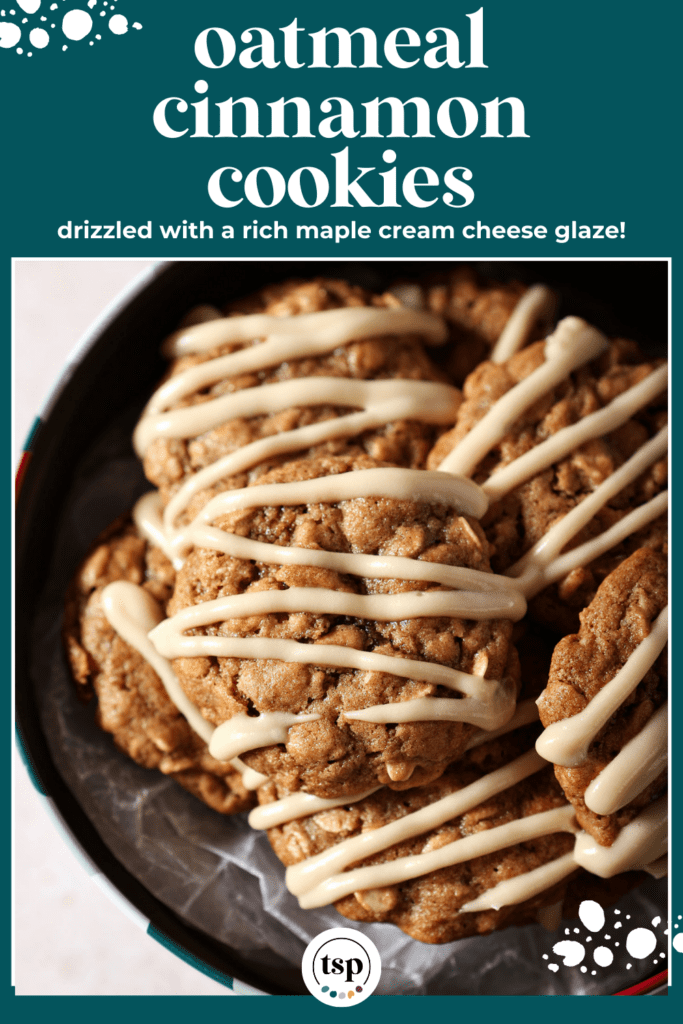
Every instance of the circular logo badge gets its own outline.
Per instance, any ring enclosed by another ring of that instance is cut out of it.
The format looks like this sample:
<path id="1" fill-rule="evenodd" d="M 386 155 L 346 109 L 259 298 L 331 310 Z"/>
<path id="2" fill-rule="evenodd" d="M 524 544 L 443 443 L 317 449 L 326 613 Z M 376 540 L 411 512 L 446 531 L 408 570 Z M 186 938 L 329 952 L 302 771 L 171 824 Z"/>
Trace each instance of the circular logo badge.
<path id="1" fill-rule="evenodd" d="M 381 974 L 381 959 L 375 944 L 361 932 L 345 928 L 335 928 L 320 933 L 308 945 L 302 958 L 302 972 L 304 981 L 311 994 L 325 1004 L 337 1007 L 347 1007 L 360 1003 L 373 993 L 379 982 Z"/>

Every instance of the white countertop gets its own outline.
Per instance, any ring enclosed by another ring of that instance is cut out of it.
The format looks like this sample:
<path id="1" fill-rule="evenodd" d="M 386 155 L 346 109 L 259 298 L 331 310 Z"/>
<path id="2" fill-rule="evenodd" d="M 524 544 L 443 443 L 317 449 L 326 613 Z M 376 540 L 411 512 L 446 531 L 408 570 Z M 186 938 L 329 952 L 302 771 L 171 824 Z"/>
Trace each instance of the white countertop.
<path id="1" fill-rule="evenodd" d="M 147 936 L 100 891 L 58 833 L 15 752 L 14 793 L 14 980 L 16 995 L 227 995 L 225 987 L 195 970 Z M 139 273 L 151 265 L 149 261 L 21 261 L 14 263 L 14 365 L 13 450 L 16 462 L 31 426 L 76 342 L 112 299 Z"/>

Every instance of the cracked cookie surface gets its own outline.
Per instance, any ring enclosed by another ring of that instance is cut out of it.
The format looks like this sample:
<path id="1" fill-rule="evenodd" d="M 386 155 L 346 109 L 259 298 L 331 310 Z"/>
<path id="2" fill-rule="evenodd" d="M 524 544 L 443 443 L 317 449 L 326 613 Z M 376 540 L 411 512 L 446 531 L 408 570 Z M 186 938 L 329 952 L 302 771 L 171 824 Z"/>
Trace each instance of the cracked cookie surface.
<path id="1" fill-rule="evenodd" d="M 237 714 L 278 711 L 319 714 L 320 720 L 292 726 L 286 744 L 242 755 L 247 764 L 288 786 L 328 797 L 357 792 L 379 783 L 402 787 L 419 785 L 440 774 L 447 764 L 459 757 L 476 727 L 462 722 L 416 722 L 388 725 L 345 719 L 344 713 L 376 705 L 427 696 L 456 697 L 445 688 L 380 672 L 271 661 L 215 657 L 192 657 L 175 660 L 174 668 L 188 696 L 216 726 Z M 245 510 L 219 520 L 217 525 L 253 540 L 342 552 L 400 556 L 488 571 L 487 544 L 477 521 L 443 506 L 384 498 L 362 498 L 331 504 Z M 360 650 L 440 664 L 490 679 L 500 679 L 516 691 L 519 680 L 518 658 L 511 643 L 512 623 L 501 619 L 476 622 L 462 618 L 410 619 L 388 622 L 303 612 L 234 619 L 192 632 L 206 635 L 275 637 L 313 644 L 339 644 Z M 387 594 L 434 589 L 434 585 L 414 581 L 366 579 L 309 566 L 278 566 L 232 558 L 215 550 L 194 549 L 180 571 L 169 613 L 231 594 L 295 587 L 319 587 L 359 594 Z M 302 480 L 377 466 L 368 456 L 356 459 L 329 456 L 307 459 L 270 472 L 260 482 Z"/>
<path id="2" fill-rule="evenodd" d="M 666 398 L 665 393 L 609 435 L 586 442 L 559 461 L 492 503 L 481 522 L 491 547 L 491 564 L 496 572 L 504 572 L 547 534 L 550 528 L 600 485 L 666 423 Z M 634 342 L 615 340 L 597 361 L 584 365 L 531 405 L 475 469 L 471 477 L 480 484 L 552 435 L 600 409 L 648 376 L 660 362 L 644 362 Z M 590 603 L 601 581 L 632 552 L 643 546 L 667 552 L 667 518 L 664 514 L 583 568 L 576 569 L 538 594 L 530 603 L 530 612 L 541 622 L 564 635 L 578 629 L 578 613 Z M 440 438 L 428 460 L 428 467 L 435 468 L 507 392 L 544 363 L 545 342 L 536 342 L 503 363 L 484 362 L 466 380 L 455 427 Z M 604 532 L 631 511 L 660 493 L 667 486 L 667 461 L 665 456 L 612 498 L 597 513 L 567 546 L 566 551 Z"/>
<path id="3" fill-rule="evenodd" d="M 98 539 L 76 574 L 67 599 L 64 626 L 64 643 L 73 675 L 82 697 L 98 696 L 97 721 L 102 730 L 112 734 L 116 746 L 143 767 L 160 770 L 222 814 L 247 810 L 255 800 L 243 785 L 240 774 L 230 765 L 215 760 L 208 752 L 206 744 L 190 727 L 168 696 L 162 682 L 147 661 L 118 635 L 109 623 L 102 609 L 101 596 L 104 587 L 115 581 L 124 580 L 142 587 L 164 608 L 172 592 L 175 574 L 171 565 L 162 553 L 144 540 L 127 517 L 122 517 L 110 526 Z"/>
<path id="4" fill-rule="evenodd" d="M 344 917 L 363 922 L 391 922 L 416 939 L 428 943 L 442 943 L 507 927 L 536 922 L 538 909 L 562 901 L 572 874 L 524 902 L 495 909 L 465 912 L 461 908 L 499 883 L 520 876 L 571 851 L 574 836 L 558 831 L 401 882 L 349 894 L 334 904 Z M 432 784 L 398 793 L 384 788 L 358 802 L 318 813 L 268 830 L 269 839 L 277 855 L 287 867 L 331 849 L 345 840 L 373 831 L 417 811 L 497 770 L 533 746 L 537 726 L 531 726 L 474 748 Z M 417 856 L 504 824 L 566 805 L 565 797 L 548 767 L 441 825 L 353 864 L 353 868 L 390 864 L 399 858 Z M 258 792 L 263 805 L 286 794 L 270 782 Z"/>

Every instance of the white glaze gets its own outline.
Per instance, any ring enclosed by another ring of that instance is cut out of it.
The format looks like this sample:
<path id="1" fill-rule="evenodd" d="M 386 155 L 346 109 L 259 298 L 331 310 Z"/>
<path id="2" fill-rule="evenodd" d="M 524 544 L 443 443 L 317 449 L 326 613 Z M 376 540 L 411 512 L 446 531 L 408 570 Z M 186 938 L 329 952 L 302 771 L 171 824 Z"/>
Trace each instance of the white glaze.
<path id="1" fill-rule="evenodd" d="M 303 792 L 297 792 L 288 796 L 256 808 L 251 811 L 249 817 L 249 823 L 255 830 L 265 830 L 299 818 L 311 816 L 326 810 L 332 809 L 342 806 L 349 806 L 364 799 L 382 787 L 375 787 L 351 797 L 347 796 L 336 798 L 323 798 Z"/>
<path id="2" fill-rule="evenodd" d="M 467 696 L 459 700 L 431 697 L 421 697 L 402 702 L 396 702 L 374 705 L 360 710 L 343 713 L 346 719 L 384 724 L 420 721 L 458 721 L 470 723 L 484 730 L 497 731 L 509 722 L 515 710 L 515 688 L 493 680 L 486 680 L 490 685 L 481 697 Z"/>
<path id="3" fill-rule="evenodd" d="M 540 755 L 550 762 L 567 767 L 577 766 L 585 760 L 590 743 L 624 701 L 635 688 L 662 652 L 668 637 L 668 609 L 664 609 L 653 624 L 650 634 L 641 642 L 615 676 L 598 692 L 581 712 L 573 716 L 553 723 L 547 727 L 537 741 L 536 748 Z"/>
<path id="4" fill-rule="evenodd" d="M 504 362 L 524 346 L 535 324 L 541 322 L 549 326 L 552 322 L 556 307 L 556 297 L 552 290 L 543 285 L 538 284 L 531 287 L 524 293 L 511 314 L 490 354 L 490 361 L 498 363 Z"/>
<path id="5" fill-rule="evenodd" d="M 272 323 L 279 318 L 258 317 L 237 317 L 211 325 L 211 331 L 199 332 L 184 331 L 172 341 L 171 348 L 175 354 L 193 351 L 206 351 L 215 346 L 230 341 L 251 341 L 256 337 L 272 335 L 267 341 L 224 357 L 228 362 L 215 361 L 214 365 L 204 364 L 194 369 L 198 371 L 181 381 L 172 378 L 165 390 L 161 389 L 148 408 L 149 416 L 156 415 L 159 411 L 164 412 L 168 404 L 175 401 L 181 396 L 191 393 L 198 386 L 205 386 L 224 377 L 252 370 L 256 366 L 264 367 L 272 365 L 284 358 L 301 358 L 301 348 L 288 348 L 290 336 L 295 333 L 296 325 L 291 322 L 295 321 L 301 326 L 302 318 L 283 318 L 277 323 Z M 177 539 L 173 551 L 178 562 L 178 550 L 187 549 L 191 543 L 226 551 L 236 557 L 250 557 L 265 561 L 278 561 L 282 560 L 281 564 L 308 564 L 323 565 L 342 572 L 355 572 L 359 575 L 380 578 L 392 578 L 398 575 L 395 563 L 399 562 L 403 563 L 403 579 L 427 579 L 453 586 L 451 581 L 446 582 L 443 577 L 454 572 L 450 567 L 433 565 L 408 559 L 379 559 L 372 556 L 336 555 L 326 552 L 311 551 L 304 549 L 278 548 L 272 549 L 270 545 L 258 544 L 258 555 L 254 553 L 256 548 L 250 546 L 257 544 L 244 538 L 233 536 L 215 528 L 210 525 L 217 517 L 239 506 L 239 498 L 236 504 L 226 507 L 218 503 L 210 510 L 211 503 L 185 533 L 187 539 L 179 545 Z M 664 384 L 660 386 L 660 378 L 664 379 L 665 371 L 657 371 L 658 376 L 653 375 L 619 398 L 608 407 L 592 417 L 588 417 L 573 427 L 567 428 L 551 438 L 544 445 L 540 445 L 526 456 L 519 459 L 510 467 L 504 468 L 485 484 L 478 494 L 472 491 L 470 501 L 478 507 L 471 505 L 463 510 L 475 515 L 482 515 L 486 505 L 483 494 L 487 492 L 490 497 L 497 497 L 518 485 L 523 480 L 540 471 L 539 467 L 545 467 L 560 458 L 586 439 L 614 429 L 626 420 L 637 409 L 644 405 L 663 388 Z M 140 518 L 144 521 L 147 534 L 157 544 L 161 538 L 165 543 L 165 549 L 169 551 L 168 528 L 194 494 L 225 476 L 249 467 L 271 456 L 271 454 L 283 451 L 296 451 L 300 443 L 305 447 L 333 436 L 343 436 L 348 427 L 346 437 L 368 427 L 358 427 L 357 424 L 368 422 L 373 415 L 367 407 L 364 412 L 343 416 L 333 422 L 338 424 L 338 430 L 333 433 L 330 421 L 314 425 L 316 430 L 309 430 L 309 435 L 299 431 L 288 432 L 292 435 L 299 434 L 298 438 L 280 435 L 281 440 L 275 441 L 276 447 L 272 447 L 272 439 L 265 439 L 268 443 L 255 442 L 250 451 L 243 450 L 225 457 L 221 464 L 209 467 L 202 477 L 199 473 L 188 482 L 182 497 L 166 513 L 166 530 L 162 524 L 158 508 L 153 508 L 151 499 L 147 499 L 147 505 L 140 514 Z M 490 448 L 505 432 L 526 406 L 522 403 L 535 400 L 533 394 L 542 394 L 560 380 L 575 367 L 599 354 L 606 343 L 605 339 L 597 332 L 572 318 L 560 324 L 554 336 L 549 339 L 546 347 L 547 361 L 536 372 L 536 378 L 533 384 L 525 389 L 518 385 L 514 397 L 501 408 L 499 401 L 487 427 L 487 431 L 480 430 L 479 434 L 485 438 Z M 348 333 L 350 317 L 338 316 L 336 327 L 331 321 L 326 325 L 324 316 L 317 322 L 323 326 L 323 335 L 329 327 L 329 335 L 325 338 L 321 338 L 315 341 L 316 353 L 329 351 L 342 342 L 338 340 L 345 329 Z M 226 409 L 238 410 L 234 415 L 257 415 L 254 409 L 272 410 L 272 403 L 269 407 L 267 401 L 255 400 L 253 394 L 246 398 L 241 398 L 236 402 L 224 402 Z M 533 871 L 526 876 L 526 881 L 510 880 L 518 883 L 515 892 L 533 890 L 536 879 L 548 878 L 553 871 L 559 870 L 559 861 L 564 865 L 566 858 L 560 858 L 559 860 L 543 867 L 537 876 Z M 336 892 L 329 899 L 338 899 L 340 892 L 339 883 L 344 892 L 360 888 L 357 877 L 351 881 L 349 876 L 357 873 L 344 871 L 340 879 L 325 883 L 326 890 Z M 460 459 L 460 473 L 471 472 L 485 452 L 481 446 L 481 437 L 479 441 L 481 454 L 472 464 L 473 455 L 470 454 L 470 467 L 463 469 L 462 464 L 467 462 L 467 453 L 463 454 L 461 445 L 458 446 L 458 458 L 447 460 L 439 467 L 440 471 L 453 471 L 453 467 L 458 465 Z M 508 330 L 501 339 L 507 346 L 511 345 L 514 351 L 521 343 L 520 338 L 523 332 L 518 323 L 512 323 L 512 317 Z M 489 574 L 478 574 L 488 579 L 481 584 L 481 590 L 486 591 L 486 595 L 501 599 L 503 588 L 499 582 Z M 387 333 L 386 320 L 376 316 L 378 311 L 372 310 L 373 318 L 366 311 L 359 314 L 359 320 L 364 317 L 367 324 L 372 323 L 376 333 Z M 534 300 L 527 292 L 526 308 L 518 303 L 520 323 L 525 316 L 529 324 L 535 302 L 541 303 L 537 308 L 541 308 L 543 303 L 539 294 Z M 301 381 L 292 382 L 300 387 L 290 387 L 291 395 L 282 388 L 279 392 L 283 401 L 297 394 L 301 404 L 310 404 L 302 400 Z M 557 555 L 581 527 L 580 524 L 572 533 L 564 526 L 564 535 L 568 537 L 555 550 L 548 567 L 552 573 L 552 558 L 559 562 Z M 554 817 L 563 823 L 560 827 L 570 828 L 571 808 L 560 808 L 561 814 Z M 389 408 L 390 402 L 386 401 L 386 414 L 392 413 L 388 418 L 409 418 L 407 414 L 396 411 L 398 403 Z M 582 555 L 587 561 L 595 557 L 595 547 L 583 545 Z M 324 802 L 326 807 L 339 806 L 352 802 L 346 797 L 338 800 Z M 331 391 L 326 400 L 337 405 L 343 405 L 347 403 L 339 400 L 341 391 L 333 395 Z M 319 497 L 309 500 L 348 500 L 357 495 L 349 492 L 348 497 L 323 498 Z M 411 493 L 410 500 L 438 500 L 431 489 L 429 495 L 415 499 Z M 459 600 L 465 600 L 480 588 L 470 585 L 470 590 L 467 594 L 459 595 Z M 489 735 L 483 734 L 480 743 L 493 736 L 507 729 L 503 726 Z M 437 340 L 443 334 L 433 325 L 432 330 L 432 340 Z M 306 794 L 297 794 L 297 801 L 302 806 L 306 806 Z M 504 345 L 498 345 L 496 355 L 497 359 L 507 358 L 500 353 L 504 351 Z M 386 659 L 394 663 L 389 670 L 398 675 L 395 666 L 397 661 L 405 661 L 405 659 Z M 197 431 L 193 428 L 189 434 L 174 434 L 169 431 L 169 436 L 193 436 Z M 271 493 L 270 498 L 272 504 L 281 504 L 279 497 Z M 459 701 L 442 701 L 442 703 L 455 705 L 464 703 L 469 697 Z M 358 392 L 356 392 L 356 401 L 347 400 L 349 405 L 364 405 L 358 399 Z M 266 558 L 260 549 L 271 548 L 271 558 Z M 381 416 L 377 412 L 372 420 L 372 424 L 381 423 Z M 363 567 L 357 560 L 354 564 L 354 569 L 350 568 L 349 559 L 364 560 Z M 324 560 L 328 555 L 337 560 L 333 566 Z M 368 603 L 367 613 L 368 617 L 379 618 L 377 614 L 371 614 L 372 610 Z M 491 898 L 491 894 L 501 889 L 500 885 L 481 898 Z M 301 503 L 301 485 L 298 483 L 299 494 L 295 496 L 299 499 L 291 503 Z M 398 320 L 391 329 L 391 333 L 399 333 Z M 230 640 L 234 638 L 186 638 L 182 640 L 207 639 L 226 639 Z M 322 809 L 319 801 L 314 804 L 309 801 L 308 806 Z M 553 882 L 548 882 L 540 886 L 537 891 L 547 888 Z M 515 897 L 504 899 L 504 902 L 519 902 Z M 264 391 L 269 386 L 265 385 L 258 389 L 248 389 L 252 391 Z M 659 509 L 662 503 L 660 499 L 655 509 L 656 514 L 660 514 Z M 245 392 L 239 392 L 234 395 L 224 396 L 229 400 Z M 330 340 L 335 330 L 339 331 L 334 342 Z M 476 443 L 470 442 L 469 447 L 473 452 L 476 448 Z M 423 334 L 426 329 L 423 322 L 418 332 Z M 408 332 L 408 320 L 404 319 L 402 324 Z M 414 611 L 413 615 L 425 615 L 424 611 Z M 319 896 L 309 894 L 305 899 L 315 899 Z M 497 436 L 490 440 L 491 427 Z M 434 576 L 418 575 L 423 572 L 434 573 Z M 414 595 L 395 595 L 401 598 L 410 598 Z M 431 397 L 436 399 L 436 390 L 431 390 Z M 516 595 L 517 608 L 520 608 L 520 598 Z M 341 397 L 351 398 L 351 388 L 348 393 Z M 323 378 L 313 380 L 316 387 Z M 461 840 L 451 846 L 460 845 L 467 840 Z M 254 361 L 254 352 L 258 352 L 256 365 Z M 380 883 L 375 882 L 371 885 L 387 884 L 384 880 Z M 515 403 L 519 411 L 513 415 Z M 444 394 L 444 403 L 448 401 L 449 396 Z M 148 437 L 143 431 L 140 436 L 144 439 Z M 472 573 L 472 570 L 460 570 L 459 572 Z M 528 898 L 528 895 L 519 896 L 520 900 Z M 384 621 L 392 621 L 394 616 L 384 619 Z M 325 645 L 314 645 L 318 650 L 322 646 L 329 648 Z M 511 604 L 511 597 L 507 595 L 506 600 Z M 381 574 L 378 570 L 381 566 L 385 574 Z M 494 898 L 499 899 L 501 894 L 499 891 Z M 405 877 L 416 877 L 414 872 Z M 249 492 L 254 492 L 257 488 L 249 488 Z M 312 314 L 311 317 L 320 317 L 320 314 Z M 337 313 L 346 313 L 349 311 L 333 311 Z M 219 540 L 217 535 L 221 535 L 225 540 Z M 432 422 L 445 422 L 442 420 L 432 420 Z M 264 652 L 260 657 L 269 657 Z M 264 820 L 275 821 L 265 816 Z M 314 560 L 322 556 L 321 562 Z M 374 399 L 379 392 L 375 389 Z M 256 723 L 257 718 L 248 720 Z M 321 404 L 322 398 L 314 404 Z M 254 505 L 244 505 L 243 507 L 254 507 Z M 512 595 L 513 591 L 508 590 L 507 594 Z M 258 810 L 266 812 L 267 807 Z M 472 835 L 468 840 L 478 838 Z M 272 400 L 274 391 L 269 393 Z M 330 343 L 330 348 L 322 347 Z M 284 357 L 281 352 L 289 352 Z M 282 738 L 273 742 L 283 742 Z M 233 495 L 237 492 L 224 492 Z M 278 814 L 286 813 L 279 809 Z M 596 509 L 602 504 L 597 502 Z M 359 474 L 350 474 L 357 478 Z M 408 663 L 412 665 L 426 663 Z M 292 820 L 288 817 L 280 820 Z M 417 858 L 408 858 L 413 862 Z M 489 902 L 489 906 L 498 905 Z M 406 612 L 403 617 L 410 617 Z M 399 705 L 392 705 L 395 710 Z M 355 799 L 362 799 L 363 794 Z M 565 568 L 561 575 L 569 569 Z M 418 330 L 413 324 L 413 330 Z M 202 382 L 197 386 L 197 380 Z M 405 563 L 411 563 L 409 568 Z M 285 660 L 295 660 L 289 657 Z M 358 718 L 363 713 L 357 713 Z M 277 805 L 267 805 L 273 808 Z M 574 861 L 572 856 L 572 871 Z M 317 797 L 309 800 L 316 801 Z M 276 803 L 283 804 L 284 800 Z M 559 574 L 552 577 L 559 578 Z M 271 814 L 276 815 L 274 809 Z M 315 813 L 309 809 L 308 813 Z M 425 392 L 431 389 L 426 387 Z M 616 483 L 613 479 L 612 486 Z M 605 488 L 604 493 L 610 488 Z M 423 597 L 429 596 L 422 593 Z M 301 798 L 305 798 L 302 804 Z M 364 852 L 363 856 L 369 855 Z M 461 487 L 463 482 L 459 481 Z M 370 882 L 367 887 L 371 887 Z M 543 579 L 548 580 L 547 576 Z"/>
<path id="6" fill-rule="evenodd" d="M 587 787 L 584 798 L 587 807 L 597 814 L 606 815 L 612 814 L 625 806 L 660 776 L 666 770 L 668 762 L 668 701 L 651 717 L 642 730 L 627 743 L 618 754 Z"/>
<path id="7" fill-rule="evenodd" d="M 444 867 L 470 860 L 529 840 L 560 831 L 574 832 L 573 811 L 570 807 L 564 806 L 523 818 L 470 835 L 429 852 L 396 859 L 383 864 L 361 867 L 335 874 L 313 885 L 312 874 L 297 873 L 297 869 L 307 866 L 314 858 L 287 869 L 287 885 L 298 898 L 303 909 L 327 905 L 352 892 L 393 884 L 423 875 Z M 332 850 L 340 850 L 344 843 Z"/>
<path id="8" fill-rule="evenodd" d="M 484 892 L 478 897 L 462 906 L 459 913 L 479 912 L 491 909 L 498 910 L 503 906 L 516 905 L 550 888 L 577 869 L 573 851 L 536 868 L 500 883 Z M 559 922 L 555 913 L 556 924 L 552 927 L 557 928 Z"/>
<path id="9" fill-rule="evenodd" d="M 245 659 L 259 659 L 388 673 L 404 678 L 413 679 L 444 686 L 457 692 L 472 693 L 473 703 L 467 706 L 477 713 L 477 724 L 482 725 L 482 718 L 486 713 L 482 701 L 490 696 L 493 701 L 500 690 L 495 681 L 482 679 L 439 664 L 395 657 L 333 644 L 305 644 L 296 641 L 262 637 L 187 636 L 177 632 L 172 619 L 167 619 L 150 633 L 150 638 L 159 652 L 169 659 L 200 656 L 231 657 Z M 502 724 L 498 702 L 490 709 L 491 720 L 496 719 L 493 729 Z M 507 717 L 511 717 L 514 707 L 514 697 L 511 704 L 506 701 Z"/>
<path id="10" fill-rule="evenodd" d="M 184 716 L 197 734 L 208 744 L 214 728 L 204 718 L 183 691 L 168 660 L 159 654 L 148 637 L 149 632 L 164 619 L 163 610 L 154 597 L 141 587 L 127 581 L 120 580 L 110 584 L 103 589 L 101 597 L 103 611 L 112 628 L 149 663 L 161 680 L 172 702 Z"/>
<path id="11" fill-rule="evenodd" d="M 635 508 L 609 528 L 590 540 L 548 561 L 543 554 L 535 561 L 531 559 L 522 566 L 523 559 L 507 571 L 528 598 L 533 597 L 549 585 L 564 577 L 573 569 L 587 565 L 666 513 L 668 508 L 668 491 L 663 491 L 644 504 Z M 521 567 L 523 571 L 520 576 L 513 576 Z"/>
<path id="12" fill-rule="evenodd" d="M 664 877 L 668 874 L 668 853 L 658 859 L 644 866 L 642 869 L 656 879 L 660 879 Z"/>
<path id="13" fill-rule="evenodd" d="M 109 623 L 122 639 L 140 654 L 158 675 L 171 701 L 184 716 L 193 730 L 210 746 L 215 728 L 205 719 L 183 691 L 169 661 L 158 653 L 148 637 L 148 633 L 165 617 L 158 601 L 142 587 L 127 581 L 116 581 L 104 587 L 101 597 L 103 611 Z M 235 757 L 231 762 L 234 768 L 240 772 L 246 789 L 254 790 L 267 781 L 267 777 L 249 768 Z"/>
<path id="14" fill-rule="evenodd" d="M 595 490 L 552 526 L 540 541 L 506 572 L 515 579 L 526 596 L 531 596 L 547 586 L 554 571 L 553 562 L 562 550 L 608 501 L 635 480 L 653 464 L 666 455 L 668 440 L 668 428 L 664 427 L 652 438 L 638 449 L 632 457 L 603 481 Z M 584 544 L 582 557 L 589 561 L 596 557 L 591 551 L 599 547 L 600 541 L 599 537 Z M 641 515 L 644 505 L 632 511 Z"/>
<path id="15" fill-rule="evenodd" d="M 545 348 L 546 358 L 532 373 L 509 390 L 490 408 L 486 414 L 455 447 L 438 467 L 440 471 L 468 477 L 484 457 L 509 431 L 520 415 L 538 399 L 562 381 L 575 369 L 598 356 L 606 349 L 608 342 L 604 335 L 577 317 L 567 317 L 559 323 L 554 333 L 547 339 Z"/>
<path id="16" fill-rule="evenodd" d="M 561 429 L 508 464 L 496 469 L 490 478 L 481 485 L 491 501 L 496 501 L 529 479 L 553 465 L 591 439 L 603 436 L 614 431 L 666 389 L 668 381 L 668 365 L 662 365 L 641 381 L 618 396 L 606 406 L 580 419 L 576 423 Z"/>
<path id="17" fill-rule="evenodd" d="M 575 846 L 575 854 L 576 862 L 590 872 L 604 878 L 609 878 L 624 871 L 645 868 L 666 855 L 667 849 L 667 797 L 662 797 L 644 810 L 632 821 L 622 828 L 614 843 L 610 847 L 600 846 L 593 837 L 584 832 L 578 834 Z"/>
<path id="18" fill-rule="evenodd" d="M 276 744 L 286 744 L 288 737 L 289 729 L 296 724 L 319 720 L 318 714 L 303 714 L 297 715 L 284 712 L 263 712 L 254 718 L 243 714 L 238 714 L 216 727 L 209 742 L 209 753 L 218 760 L 227 761 L 251 750 Z"/>
<path id="19" fill-rule="evenodd" d="M 363 411 L 342 415 L 303 427 L 271 434 L 242 446 L 188 477 L 170 501 L 164 513 L 166 531 L 172 530 L 176 520 L 197 493 L 223 479 L 283 454 L 304 450 L 332 439 L 355 436 L 395 420 L 412 419 L 447 425 L 455 416 L 460 403 L 460 394 L 448 385 L 429 382 L 396 380 L 382 381 L 360 381 L 337 378 L 316 377 L 263 385 L 224 396 L 218 409 L 217 401 L 179 411 L 173 418 L 162 415 L 155 420 L 156 436 L 191 437 L 208 428 L 198 421 L 194 409 L 209 410 L 211 416 L 203 413 L 214 427 L 229 419 L 246 418 L 296 407 L 317 406 L 325 404 L 362 407 Z"/>

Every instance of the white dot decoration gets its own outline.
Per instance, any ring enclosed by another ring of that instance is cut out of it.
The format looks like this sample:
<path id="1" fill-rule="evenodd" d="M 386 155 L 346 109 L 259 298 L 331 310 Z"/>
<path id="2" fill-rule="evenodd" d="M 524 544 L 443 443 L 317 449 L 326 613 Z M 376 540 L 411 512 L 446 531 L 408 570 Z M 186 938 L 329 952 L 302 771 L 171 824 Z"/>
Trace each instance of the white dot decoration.
<path id="1" fill-rule="evenodd" d="M 583 960 L 585 955 L 585 950 L 582 944 L 576 941 L 570 940 L 571 941 L 563 940 L 553 946 L 553 952 L 563 958 L 564 966 L 569 966 L 571 967 L 579 965 Z"/>
<path id="2" fill-rule="evenodd" d="M 46 47 L 50 40 L 48 32 L 43 29 L 38 27 L 33 29 L 30 33 L 29 38 L 32 45 L 38 49 L 42 49 Z"/>
<path id="3" fill-rule="evenodd" d="M 593 952 L 593 959 L 596 964 L 601 967 L 606 967 L 612 964 L 614 956 L 611 950 L 604 946 L 598 946 Z"/>
<path id="4" fill-rule="evenodd" d="M 109 19 L 108 26 L 110 31 L 116 35 L 124 35 L 128 30 L 128 22 L 126 17 L 120 14 L 115 14 Z"/>
<path id="5" fill-rule="evenodd" d="M 626 921 L 631 921 L 631 915 L 614 909 L 615 918 L 609 932 L 595 938 L 596 946 L 586 947 L 593 942 L 593 936 L 584 934 L 578 941 L 574 936 L 581 936 L 581 928 L 564 928 L 564 935 L 569 937 L 553 945 L 553 952 L 561 958 L 562 965 L 571 968 L 579 968 L 581 973 L 596 976 L 599 972 L 584 963 L 589 956 L 596 968 L 609 968 L 615 963 L 616 951 L 622 943 L 612 940 L 612 931 L 621 928 Z M 658 940 L 655 934 L 648 927 L 634 927 L 630 924 L 627 929 L 625 946 L 631 961 L 624 964 L 625 957 L 619 959 L 619 969 L 630 971 L 633 967 L 633 958 L 642 961 L 652 956 L 651 964 L 659 970 L 666 967 L 667 953 L 656 949 Z M 585 900 L 580 904 L 579 917 L 585 928 L 595 933 L 601 932 L 606 922 L 606 914 L 602 907 L 594 901 Z M 678 952 L 683 952 L 683 929 L 675 933 L 672 947 Z M 653 928 L 661 927 L 663 933 L 668 935 L 668 929 L 662 926 L 668 922 L 657 914 L 650 922 Z M 558 972 L 560 965 L 548 963 L 548 968 Z M 204 84 L 202 80 L 194 84 L 197 91 Z M 543 960 L 548 961 L 548 954 L 542 954 Z M 682 915 L 678 915 L 678 920 L 682 920 Z"/>
<path id="6" fill-rule="evenodd" d="M 0 48 L 9 49 L 15 47 L 21 38 L 21 28 L 16 24 L 8 22 L 0 22 Z"/>
<path id="7" fill-rule="evenodd" d="M 650 955 L 655 949 L 657 940 L 653 933 L 648 929 L 644 928 L 636 928 L 629 933 L 626 940 L 626 947 L 629 954 L 636 959 L 643 959 Z"/>
<path id="8" fill-rule="evenodd" d="M 69 39 L 73 41 L 78 41 L 84 38 L 88 35 L 92 27 L 92 18 L 87 12 L 79 9 L 74 9 L 67 12 L 64 17 L 62 23 L 62 30 L 64 35 Z"/>

